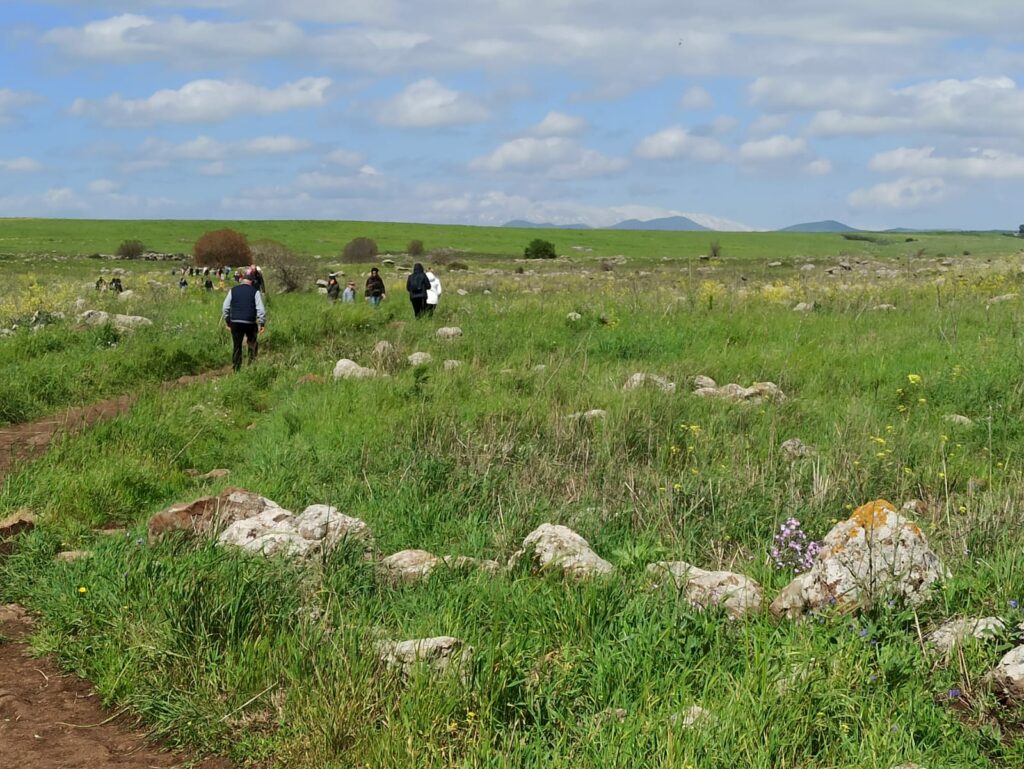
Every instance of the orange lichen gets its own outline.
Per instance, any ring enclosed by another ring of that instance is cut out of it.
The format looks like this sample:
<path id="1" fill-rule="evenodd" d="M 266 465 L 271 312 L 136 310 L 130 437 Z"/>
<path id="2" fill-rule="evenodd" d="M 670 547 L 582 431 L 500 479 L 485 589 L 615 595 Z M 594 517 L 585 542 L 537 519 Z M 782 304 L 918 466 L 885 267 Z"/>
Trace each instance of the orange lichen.
<path id="1" fill-rule="evenodd" d="M 894 510 L 893 504 L 881 498 L 858 507 L 852 514 L 850 519 L 869 531 L 873 530 L 876 526 L 885 525 L 888 520 L 888 514 Z"/>

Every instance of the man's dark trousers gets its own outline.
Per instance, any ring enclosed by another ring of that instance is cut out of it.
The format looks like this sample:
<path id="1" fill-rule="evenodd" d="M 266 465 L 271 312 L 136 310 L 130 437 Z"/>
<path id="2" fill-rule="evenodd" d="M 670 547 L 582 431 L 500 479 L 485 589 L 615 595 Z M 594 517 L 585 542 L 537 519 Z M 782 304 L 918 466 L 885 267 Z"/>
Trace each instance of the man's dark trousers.
<path id="1" fill-rule="evenodd" d="M 231 330 L 233 345 L 232 364 L 235 371 L 240 370 L 242 361 L 242 345 L 243 339 L 247 339 L 248 349 L 248 363 L 251 364 L 256 358 L 258 351 L 258 324 L 232 321 Z"/>

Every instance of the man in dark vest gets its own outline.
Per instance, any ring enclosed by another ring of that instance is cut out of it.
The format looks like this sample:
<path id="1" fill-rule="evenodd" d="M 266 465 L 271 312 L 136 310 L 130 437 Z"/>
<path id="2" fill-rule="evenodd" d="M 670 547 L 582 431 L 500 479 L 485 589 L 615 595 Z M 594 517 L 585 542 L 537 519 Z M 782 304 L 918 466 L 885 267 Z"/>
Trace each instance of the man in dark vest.
<path id="1" fill-rule="evenodd" d="M 258 335 L 264 332 L 266 321 L 266 313 L 261 295 L 253 284 L 253 274 L 247 273 L 238 284 L 231 288 L 226 297 L 222 307 L 223 318 L 232 335 L 233 345 L 232 363 L 235 371 L 240 370 L 242 359 L 242 345 L 243 337 L 248 343 L 248 363 L 252 364 L 258 353 Z"/>

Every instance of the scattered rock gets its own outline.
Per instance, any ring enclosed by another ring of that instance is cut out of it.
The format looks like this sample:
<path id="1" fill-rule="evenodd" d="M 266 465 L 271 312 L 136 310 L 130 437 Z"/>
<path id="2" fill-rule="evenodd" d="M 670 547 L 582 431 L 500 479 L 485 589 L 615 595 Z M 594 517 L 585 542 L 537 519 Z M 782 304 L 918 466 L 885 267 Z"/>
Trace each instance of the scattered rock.
<path id="1" fill-rule="evenodd" d="M 473 649 L 457 638 L 447 636 L 395 642 L 383 641 L 374 645 L 380 659 L 388 668 L 399 671 L 405 676 L 411 675 L 417 667 L 422 666 L 437 676 L 452 671 L 465 681 L 471 669 Z"/>
<path id="2" fill-rule="evenodd" d="M 225 468 L 217 468 L 197 477 L 201 479 L 206 480 L 216 480 L 224 478 L 230 475 L 231 471 Z"/>
<path id="3" fill-rule="evenodd" d="M 454 370 L 462 365 L 461 361 L 452 359 L 444 360 L 443 366 L 445 370 Z"/>
<path id="4" fill-rule="evenodd" d="M 427 365 L 432 362 L 432 356 L 426 352 L 413 352 L 407 359 L 409 364 L 414 367 Z"/>
<path id="5" fill-rule="evenodd" d="M 249 553 L 266 556 L 281 554 L 290 557 L 301 557 L 331 550 L 343 541 L 352 541 L 363 546 L 364 551 L 372 552 L 373 538 L 368 526 L 362 520 L 341 514 L 336 508 L 326 505 L 310 505 L 298 517 L 281 508 L 269 508 L 258 514 L 235 522 L 226 528 L 218 538 L 218 544 L 238 547 Z"/>
<path id="6" fill-rule="evenodd" d="M 945 421 L 946 421 L 957 426 L 969 428 L 974 426 L 974 421 L 965 416 L 957 414 L 948 414 L 943 417 Z"/>
<path id="7" fill-rule="evenodd" d="M 386 340 L 379 340 L 374 346 L 372 352 L 373 356 L 379 358 L 387 357 L 397 353 L 396 347 L 390 342 Z"/>
<path id="8" fill-rule="evenodd" d="M 624 384 L 622 390 L 629 391 L 637 389 L 647 385 L 655 386 L 662 391 L 668 393 L 673 393 L 676 388 L 676 384 L 659 375 L 637 372 L 630 376 Z"/>
<path id="9" fill-rule="evenodd" d="M 927 640 L 934 644 L 938 650 L 948 657 L 956 647 L 970 639 L 987 640 L 1000 635 L 1006 628 L 1005 623 L 997 617 L 986 617 L 984 618 L 964 618 L 948 620 L 928 635 Z"/>
<path id="10" fill-rule="evenodd" d="M 378 566 L 379 573 L 388 582 L 395 585 L 413 583 L 427 579 L 436 566 L 442 563 L 442 559 L 424 550 L 408 549 L 393 554 L 383 559 Z"/>
<path id="11" fill-rule="evenodd" d="M 780 261 L 772 261 L 767 264 L 767 267 L 771 268 L 775 268 L 783 266 L 783 263 Z"/>
<path id="12" fill-rule="evenodd" d="M 464 334 L 460 327 L 442 327 L 436 330 L 436 337 L 443 339 L 455 339 L 460 337 Z"/>
<path id="13" fill-rule="evenodd" d="M 716 389 L 718 386 L 715 380 L 709 377 L 702 375 L 698 375 L 693 378 L 692 384 L 695 389 L 704 389 L 708 388 L 712 389 Z"/>
<path id="14" fill-rule="evenodd" d="M 382 260 L 381 263 L 384 266 L 394 266 L 396 262 L 392 259 L 388 258 Z"/>
<path id="15" fill-rule="evenodd" d="M 456 290 L 456 294 L 459 296 L 467 296 L 469 292 L 464 289 L 460 288 Z"/>
<path id="16" fill-rule="evenodd" d="M 19 535 L 30 532 L 35 528 L 37 521 L 36 517 L 25 508 L 0 521 L 0 556 L 7 555 L 14 551 L 15 545 L 14 539 Z"/>
<path id="17" fill-rule="evenodd" d="M 148 523 L 149 540 L 153 542 L 169 531 L 182 531 L 194 535 L 210 535 L 222 527 L 243 519 L 252 517 L 270 509 L 280 510 L 280 506 L 275 502 L 247 490 L 236 488 L 229 488 L 215 496 L 207 496 L 188 503 L 175 504 L 151 517 Z"/>
<path id="18" fill-rule="evenodd" d="M 795 461 L 804 458 L 813 457 L 816 452 L 814 448 L 804 443 L 798 438 L 791 438 L 782 443 L 780 449 L 789 461 Z"/>
<path id="19" fill-rule="evenodd" d="M 124 331 L 131 330 L 146 326 L 152 325 L 152 320 L 146 317 L 117 314 L 113 316 L 111 321 L 115 328 Z"/>
<path id="20" fill-rule="evenodd" d="M 1018 297 L 1018 293 L 1009 293 L 1003 295 L 997 296 L 992 298 L 987 301 L 986 306 L 991 306 L 991 305 L 1010 301 L 1014 300 Z"/>
<path id="21" fill-rule="evenodd" d="M 999 694 L 1008 700 L 1018 703 L 1024 701 L 1024 645 L 1021 645 L 1005 654 L 990 675 L 990 679 Z"/>
<path id="22" fill-rule="evenodd" d="M 127 301 L 131 299 L 135 296 L 134 291 L 129 289 L 118 293 L 117 297 L 119 301 Z"/>
<path id="23" fill-rule="evenodd" d="M 600 409 L 592 409 L 585 412 L 574 413 L 567 416 L 569 420 L 579 420 L 588 422 L 596 420 L 601 420 L 606 419 L 608 415 L 607 411 Z"/>
<path id="24" fill-rule="evenodd" d="M 905 599 L 911 606 L 918 606 L 927 599 L 929 588 L 945 574 L 937 556 L 931 549 L 921 529 L 897 513 L 891 503 L 881 499 L 858 507 L 849 519 L 838 524 L 827 534 L 812 568 L 795 579 L 780 593 L 771 606 L 773 615 L 794 618 L 832 603 L 842 605 L 867 606 L 883 596 Z"/>
<path id="25" fill-rule="evenodd" d="M 756 382 L 748 388 L 734 383 L 727 384 L 720 387 L 699 387 L 692 393 L 698 397 L 709 398 L 716 398 L 736 402 L 744 402 L 758 404 L 767 401 L 779 402 L 785 399 L 785 394 L 777 385 L 771 382 Z"/>
<path id="26" fill-rule="evenodd" d="M 577 322 L 582 320 L 582 315 L 577 312 L 571 312 L 566 315 L 566 319 L 571 322 Z"/>
<path id="27" fill-rule="evenodd" d="M 872 307 L 872 311 L 894 311 L 897 309 L 895 305 L 885 303 L 887 304 L 882 304 L 876 305 Z"/>
<path id="28" fill-rule="evenodd" d="M 810 263 L 806 263 L 800 267 L 800 271 L 807 272 L 812 271 L 816 269 L 816 265 Z"/>
<path id="29" fill-rule="evenodd" d="M 515 566 L 521 558 L 526 557 L 533 571 L 559 570 L 567 577 L 582 579 L 610 574 L 615 568 L 610 563 L 600 558 L 590 547 L 588 542 L 575 532 L 564 526 L 544 523 L 525 538 L 522 549 L 510 558 L 510 567 Z"/>
<path id="30" fill-rule="evenodd" d="M 333 372 L 334 379 L 355 379 L 376 377 L 380 374 L 374 369 L 362 367 L 350 359 L 341 359 L 337 362 Z"/>
<path id="31" fill-rule="evenodd" d="M 713 714 L 700 706 L 695 704 L 685 711 L 681 713 L 673 714 L 670 719 L 670 724 L 686 729 L 690 729 L 702 725 L 710 725 L 715 719 Z"/>
<path id="32" fill-rule="evenodd" d="M 792 308 L 794 312 L 798 312 L 805 313 L 813 312 L 815 308 L 815 304 L 806 302 L 800 302 Z"/>
<path id="33" fill-rule="evenodd" d="M 663 561 L 647 565 L 647 573 L 659 585 L 669 585 L 682 594 L 692 608 L 703 610 L 711 606 L 721 606 L 732 618 L 737 619 L 761 609 L 763 590 L 757 582 L 745 576 L 726 571 L 705 571 L 682 561 Z"/>
<path id="34" fill-rule="evenodd" d="M 75 550 L 71 551 L 58 552 L 54 559 L 59 562 L 69 563 L 90 558 L 93 556 L 92 551 L 80 550 Z"/>
<path id="35" fill-rule="evenodd" d="M 332 550 L 344 541 L 362 545 L 365 555 L 372 555 L 375 547 L 375 541 L 371 530 L 365 522 L 358 518 L 345 515 L 332 506 L 321 504 L 307 506 L 296 519 L 296 529 L 303 539 L 321 543 L 326 550 Z"/>

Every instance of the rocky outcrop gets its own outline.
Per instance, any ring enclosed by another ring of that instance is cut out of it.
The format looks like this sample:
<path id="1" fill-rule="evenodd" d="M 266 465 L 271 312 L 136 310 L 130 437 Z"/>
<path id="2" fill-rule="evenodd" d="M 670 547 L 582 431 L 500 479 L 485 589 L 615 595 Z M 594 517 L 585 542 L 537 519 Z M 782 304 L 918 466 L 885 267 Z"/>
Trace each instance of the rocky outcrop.
<path id="1" fill-rule="evenodd" d="M 527 560 L 532 571 L 539 572 L 552 570 L 561 571 L 565 576 L 575 579 L 586 579 L 613 573 L 614 566 L 598 556 L 590 547 L 588 542 L 577 533 L 564 526 L 545 523 L 529 534 L 524 540 L 522 549 L 513 555 L 509 562 L 512 568 L 523 559 Z"/>
<path id="2" fill-rule="evenodd" d="M 942 653 L 948 657 L 957 647 L 972 639 L 983 641 L 997 637 L 1006 630 L 1006 624 L 997 617 L 986 617 L 984 618 L 959 618 L 950 619 L 928 634 L 927 639 Z"/>
<path id="3" fill-rule="evenodd" d="M 657 388 L 663 392 L 670 393 L 675 392 L 676 385 L 663 376 L 640 372 L 633 374 L 627 379 L 622 388 L 625 391 L 632 391 L 647 386 Z"/>
<path id="4" fill-rule="evenodd" d="M 363 367 L 349 359 L 341 359 L 337 362 L 333 372 L 334 379 L 355 379 L 376 377 L 380 374 L 374 369 Z"/>
<path id="5" fill-rule="evenodd" d="M 418 639 L 395 642 L 389 641 L 376 642 L 375 648 L 379 658 L 385 666 L 406 676 L 410 675 L 418 668 L 425 669 L 435 676 L 453 672 L 465 681 L 471 670 L 473 649 L 461 640 L 450 636 Z"/>
<path id="6" fill-rule="evenodd" d="M 433 359 L 429 352 L 415 352 L 408 356 L 408 362 L 410 366 L 417 367 L 427 365 L 431 363 Z"/>
<path id="7" fill-rule="evenodd" d="M 289 557 L 302 557 L 331 551 L 342 542 L 349 541 L 363 548 L 365 552 L 372 552 L 373 538 L 368 526 L 362 520 L 344 515 L 329 505 L 313 505 L 308 507 L 298 517 L 281 508 L 270 508 L 256 515 L 234 522 L 223 531 L 218 538 L 218 544 L 237 547 L 251 554 L 267 556 L 282 555 Z"/>
<path id="8" fill-rule="evenodd" d="M 0 556 L 9 554 L 15 550 L 15 538 L 31 531 L 35 528 L 37 521 L 36 517 L 27 510 L 21 510 L 0 522 Z"/>
<path id="9" fill-rule="evenodd" d="M 788 460 L 793 461 L 814 456 L 816 452 L 812 447 L 804 443 L 798 438 L 792 438 L 783 442 L 780 447 L 783 454 Z"/>
<path id="10" fill-rule="evenodd" d="M 990 675 L 990 680 L 998 695 L 1011 702 L 1018 704 L 1024 702 L 1024 645 L 1020 645 L 1005 654 Z"/>
<path id="11" fill-rule="evenodd" d="M 437 338 L 449 340 L 456 339 L 464 335 L 461 327 L 441 327 L 435 331 Z"/>
<path id="12" fill-rule="evenodd" d="M 944 572 L 937 556 L 928 545 L 925 535 L 918 526 L 896 512 L 894 506 L 885 500 L 877 500 L 857 508 L 849 519 L 838 524 L 827 534 L 810 570 L 798 576 L 779 595 L 770 607 L 773 615 L 793 618 L 830 604 L 860 606 L 868 606 L 881 598 L 900 599 L 915 607 L 925 601 L 933 584 L 943 577 Z"/>
<path id="13" fill-rule="evenodd" d="M 736 402 L 741 402 L 757 404 L 767 401 L 779 402 L 785 399 L 785 394 L 777 385 L 771 382 L 758 382 L 748 387 L 744 387 L 738 384 L 732 383 L 717 387 L 698 387 L 692 393 L 698 397 L 707 398 L 714 398 Z"/>
<path id="14" fill-rule="evenodd" d="M 761 611 L 763 590 L 757 582 L 745 576 L 726 571 L 705 571 L 682 561 L 663 561 L 647 565 L 647 575 L 658 585 L 674 588 L 694 608 L 701 610 L 711 607 L 721 607 L 734 619 Z"/>
<path id="15" fill-rule="evenodd" d="M 148 523 L 149 541 L 154 541 L 170 531 L 180 531 L 192 535 L 210 535 L 223 527 L 236 521 L 255 516 L 269 509 L 281 509 L 277 503 L 258 494 L 239 488 L 229 488 L 215 496 L 203 497 L 188 503 L 175 504 L 151 517 Z"/>
<path id="16" fill-rule="evenodd" d="M 409 584 L 426 580 L 437 568 L 445 568 L 461 570 L 481 569 L 490 573 L 497 573 L 500 569 L 498 562 L 491 560 L 482 560 L 465 556 L 450 556 L 440 557 L 423 550 L 411 549 L 395 553 L 382 560 L 378 565 L 378 572 L 385 581 L 392 585 Z"/>

